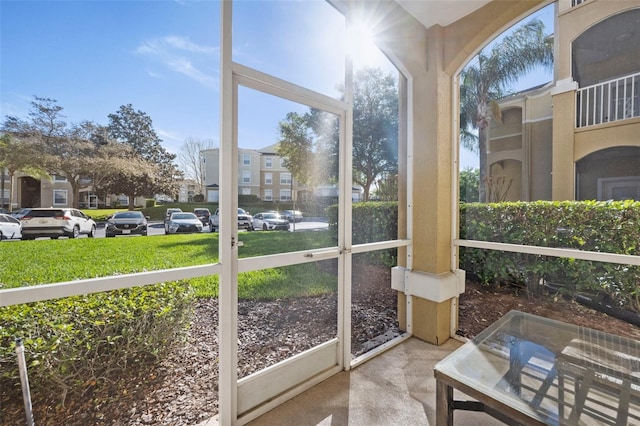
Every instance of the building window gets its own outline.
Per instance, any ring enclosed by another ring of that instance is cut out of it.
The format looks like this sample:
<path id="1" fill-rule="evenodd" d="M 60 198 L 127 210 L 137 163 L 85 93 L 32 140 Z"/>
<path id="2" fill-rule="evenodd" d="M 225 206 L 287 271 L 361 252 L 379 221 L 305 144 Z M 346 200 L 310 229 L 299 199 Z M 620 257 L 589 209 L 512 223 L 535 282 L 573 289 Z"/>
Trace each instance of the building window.
<path id="1" fill-rule="evenodd" d="M 265 179 L 264 177 L 265 183 L 264 181 L 265 185 L 271 185 L 273 182 L 272 173 L 265 173 Z"/>
<path id="2" fill-rule="evenodd" d="M 284 190 L 280 190 L 280 201 L 291 201 L 291 190 L 289 189 L 282 189 Z"/>
<path id="3" fill-rule="evenodd" d="M 273 193 L 271 189 L 265 189 L 264 192 L 264 200 L 267 201 L 273 201 Z"/>
<path id="4" fill-rule="evenodd" d="M 266 157 L 265 160 L 265 168 L 272 168 L 273 166 L 273 161 L 272 157 Z"/>
<path id="5" fill-rule="evenodd" d="M 251 172 L 249 171 L 243 171 L 242 174 L 242 183 L 251 183 Z"/>
<path id="6" fill-rule="evenodd" d="M 251 195 L 251 190 L 252 189 L 248 188 L 243 187 L 242 189 L 241 187 L 241 194 L 244 195 Z"/>
<path id="7" fill-rule="evenodd" d="M 241 157 L 242 165 L 246 166 L 250 166 L 251 164 L 251 156 L 248 154 L 241 154 Z"/>
<path id="8" fill-rule="evenodd" d="M 129 197 L 125 195 L 119 195 L 117 201 L 120 206 L 128 206 L 129 204 Z"/>
<path id="9" fill-rule="evenodd" d="M 68 192 L 67 190 L 53 190 L 53 204 L 59 206 L 65 206 L 68 204 L 68 200 L 67 196 Z"/>
<path id="10" fill-rule="evenodd" d="M 56 182 L 67 182 L 67 181 L 66 177 L 57 175 L 53 175 L 53 180 Z"/>
<path id="11" fill-rule="evenodd" d="M 6 204 L 7 203 L 9 202 L 10 190 L 8 189 L 4 189 L 3 194 L 2 202 Z"/>
<path id="12" fill-rule="evenodd" d="M 291 173 L 281 173 L 280 178 L 280 184 L 283 185 L 290 185 L 291 183 Z"/>
<path id="13" fill-rule="evenodd" d="M 285 164 L 286 162 L 285 158 L 280 158 L 280 167 L 285 168 L 286 166 Z"/>

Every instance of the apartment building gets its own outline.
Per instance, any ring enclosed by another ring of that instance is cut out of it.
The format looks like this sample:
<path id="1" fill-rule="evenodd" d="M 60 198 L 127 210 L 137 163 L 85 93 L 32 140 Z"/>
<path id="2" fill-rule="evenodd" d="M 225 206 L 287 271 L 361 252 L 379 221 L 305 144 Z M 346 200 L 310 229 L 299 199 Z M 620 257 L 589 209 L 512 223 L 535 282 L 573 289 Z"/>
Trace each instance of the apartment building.
<path id="1" fill-rule="evenodd" d="M 23 207 L 70 207 L 74 205 L 74 195 L 71 185 L 65 177 L 53 175 L 48 179 L 39 179 L 17 171 L 12 180 L 5 171 L 4 178 L 4 190 L 1 204 L 8 207 L 10 205 L 13 210 Z M 95 209 L 101 207 L 126 207 L 130 204 L 127 196 L 114 194 L 107 195 L 94 193 L 90 179 L 81 180 L 82 187 L 79 192 L 79 207 L 85 209 Z M 179 184 L 177 199 L 169 195 L 159 194 L 154 197 L 158 202 L 192 202 L 195 196 L 199 193 L 196 182 L 190 179 L 183 179 Z M 145 206 L 146 197 L 137 197 L 134 202 L 135 206 Z"/>
<path id="2" fill-rule="evenodd" d="M 575 0 L 562 0 L 557 2 L 557 12 L 555 32 L 555 80 L 550 84 L 503 99 L 499 102 L 503 113 L 503 124 L 492 123 L 488 145 L 488 171 L 490 176 L 506 176 L 511 183 L 506 200 L 601 200 L 640 199 L 640 5 L 639 1 Z"/>
<path id="3" fill-rule="evenodd" d="M 276 153 L 276 144 L 256 150 L 238 148 L 238 169 L 237 183 L 239 195 L 253 195 L 264 201 L 291 201 L 294 196 L 296 200 L 304 198 L 306 191 L 306 187 L 295 182 L 292 177 L 292 173 L 286 168 L 284 159 Z M 206 201 L 211 202 L 219 202 L 219 189 L 222 184 L 219 180 L 219 159 L 220 153 L 219 148 L 203 150 L 203 159 L 205 163 Z"/>

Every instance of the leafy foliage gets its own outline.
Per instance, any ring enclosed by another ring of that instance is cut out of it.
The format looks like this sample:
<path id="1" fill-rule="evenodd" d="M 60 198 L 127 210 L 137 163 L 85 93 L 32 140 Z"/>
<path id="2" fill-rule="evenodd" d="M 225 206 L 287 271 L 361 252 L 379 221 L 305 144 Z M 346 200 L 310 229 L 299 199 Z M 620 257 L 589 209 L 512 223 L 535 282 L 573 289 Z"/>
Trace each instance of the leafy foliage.
<path id="1" fill-rule="evenodd" d="M 314 161 L 314 142 L 309 123 L 310 115 L 308 114 L 301 115 L 295 112 L 291 112 L 287 114 L 286 119 L 279 123 L 280 138 L 276 148 L 277 154 L 283 158 L 285 163 L 284 165 L 292 174 L 299 183 L 306 184 L 311 180 Z"/>
<path id="2" fill-rule="evenodd" d="M 353 181 L 364 188 L 364 201 L 368 201 L 371 189 L 377 178 L 386 174 L 393 174 L 397 173 L 398 125 L 398 94 L 397 83 L 392 75 L 384 75 L 380 69 L 364 68 L 357 72 L 354 78 L 353 135 Z"/>
<path id="3" fill-rule="evenodd" d="M 95 167 L 92 162 L 94 155 L 95 145 L 90 141 L 91 137 L 99 128 L 92 123 L 86 122 L 69 125 L 64 121 L 63 108 L 57 104 L 56 100 L 45 98 L 35 97 L 31 103 L 32 109 L 29 115 L 29 120 L 23 120 L 16 117 L 7 117 L 2 127 L 3 131 L 22 141 L 20 148 L 25 150 L 19 155 L 11 154 L 5 156 L 7 162 L 13 164 L 14 172 L 20 170 L 29 173 L 35 171 L 37 175 L 43 175 L 45 170 L 47 174 L 65 177 L 71 186 L 72 190 L 74 207 L 78 207 L 80 189 L 87 187 L 90 183 L 82 178 L 90 174 Z"/>
<path id="4" fill-rule="evenodd" d="M 585 201 L 545 202 L 547 201 L 488 204 L 467 204 L 461 206 L 461 239 L 486 241 L 632 255 L 640 255 L 640 202 L 627 201 L 607 202 Z M 560 283 L 569 294 L 584 292 L 605 297 L 614 303 L 636 312 L 640 311 L 640 267 L 563 258 L 554 258 L 538 255 L 468 248 L 461 248 L 460 259 L 461 266 L 484 282 L 493 284 L 508 283 L 526 285 L 529 291 L 537 292 L 542 281 Z"/>
<path id="5" fill-rule="evenodd" d="M 470 203 L 479 201 L 479 169 L 466 168 L 459 172 L 459 183 L 460 187 L 459 194 L 459 200 L 462 202 L 466 202 Z"/>
<path id="6" fill-rule="evenodd" d="M 352 240 L 353 244 L 362 244 L 390 240 L 394 240 L 398 238 L 398 202 L 362 202 L 353 204 L 352 213 Z M 396 249 L 371 253 L 373 262 L 393 266 L 396 264 Z M 337 241 L 338 233 L 338 205 L 332 205 L 327 209 L 329 218 L 329 229 L 335 241 Z"/>
<path id="7" fill-rule="evenodd" d="M 19 170 L 36 178 L 43 178 L 55 175 L 65 177 L 72 189 L 74 207 L 79 207 L 80 190 L 91 186 L 94 193 L 127 194 L 130 198 L 129 205 L 133 207 L 133 197 L 138 196 L 152 196 L 158 193 L 172 194 L 177 191 L 176 180 L 181 174 L 172 162 L 176 156 L 165 151 L 153 129 L 150 117 L 141 111 L 135 111 L 130 105 L 121 107 L 118 113 L 109 115 L 111 122 L 107 128 L 88 121 L 74 124 L 64 122 L 63 108 L 54 99 L 34 97 L 28 119 L 8 116 L 2 125 L 3 142 L 0 146 L 0 164 L 7 167 L 11 176 Z"/>
<path id="8" fill-rule="evenodd" d="M 398 94 L 397 81 L 392 74 L 385 75 L 380 68 L 361 68 L 354 77 L 353 136 L 353 182 L 364 189 L 364 200 L 368 201 L 372 188 L 378 180 L 397 174 L 398 138 Z M 280 137 L 278 154 L 285 158 L 286 165 L 300 183 L 319 184 L 333 183 L 338 180 L 339 122 L 334 115 L 312 107 L 307 114 L 289 113 L 280 124 Z"/>
<path id="9" fill-rule="evenodd" d="M 66 395 L 94 390 L 107 382 L 126 377 L 129 371 L 142 374 L 179 339 L 187 321 L 194 297 L 218 297 L 218 276 L 210 276 L 190 280 L 13 306 L 0 309 L 0 389 L 20 389 L 15 353 L 15 338 L 22 337 L 29 362 L 29 378 L 33 389 L 49 389 L 60 394 L 63 402 Z M 218 234 L 207 233 L 198 235 L 172 235 L 149 238 L 95 239 L 81 239 L 64 241 L 25 241 L 3 255 L 6 267 L 0 268 L 0 287 L 9 288 L 217 262 Z M 269 299 L 315 295 L 335 292 L 337 276 L 326 272 L 318 262 L 302 264 L 240 274 L 238 294 L 241 299 Z M 331 246 L 328 233 L 256 233 L 242 233 L 243 247 L 242 256 L 246 257 Z M 31 259 L 26 272 L 24 258 Z M 47 394 L 51 392 L 34 392 L 34 394 Z"/>
<path id="10" fill-rule="evenodd" d="M 122 290 L 7 307 L 0 310 L 0 387 L 7 389 L 19 386 L 19 373 L 15 357 L 15 338 L 22 338 L 29 363 L 29 381 L 35 395 L 60 394 L 62 404 L 68 394 L 84 393 L 93 388 L 108 384 L 131 367 L 144 371 L 156 359 L 162 356 L 178 339 L 186 326 L 192 304 L 192 291 L 188 283 L 176 282 Z M 39 388 L 48 392 L 36 392 Z"/>
<path id="11" fill-rule="evenodd" d="M 102 185 L 101 189 L 107 192 L 118 194 L 126 194 L 129 198 L 129 205 L 133 207 L 133 200 L 138 196 L 150 196 L 157 193 L 172 195 L 177 193 L 177 180 L 182 175 L 172 161 L 177 157 L 163 148 L 160 139 L 153 128 L 151 117 L 139 110 L 135 110 L 132 105 L 122 105 L 116 113 L 109 115 L 109 122 L 107 129 L 109 137 L 129 147 L 135 155 L 145 163 L 147 167 L 142 173 L 132 174 L 121 173 L 112 177 Z"/>

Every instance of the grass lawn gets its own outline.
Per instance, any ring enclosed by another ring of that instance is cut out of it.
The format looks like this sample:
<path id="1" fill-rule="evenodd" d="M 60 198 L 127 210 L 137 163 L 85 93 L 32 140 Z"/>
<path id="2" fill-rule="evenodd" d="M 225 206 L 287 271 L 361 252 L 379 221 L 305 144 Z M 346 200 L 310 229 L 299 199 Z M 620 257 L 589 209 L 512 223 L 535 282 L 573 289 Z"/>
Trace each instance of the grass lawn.
<path id="1" fill-rule="evenodd" d="M 218 257 L 218 233 L 172 235 L 107 239 L 103 238 L 89 238 L 54 240 L 41 240 L 4 243 L 0 245 L 1 266 L 0 271 L 0 288 L 11 288 L 147 271 L 215 263 Z M 239 298 L 265 298 L 295 296 L 315 294 L 331 291 L 335 284 L 335 277 L 320 272 L 315 263 L 244 273 L 239 278 Z M 245 244 L 240 250 L 241 258 L 331 246 L 329 232 L 288 232 L 258 233 L 242 233 L 241 239 Z M 191 279 L 199 297 L 217 296 L 218 276 Z"/>

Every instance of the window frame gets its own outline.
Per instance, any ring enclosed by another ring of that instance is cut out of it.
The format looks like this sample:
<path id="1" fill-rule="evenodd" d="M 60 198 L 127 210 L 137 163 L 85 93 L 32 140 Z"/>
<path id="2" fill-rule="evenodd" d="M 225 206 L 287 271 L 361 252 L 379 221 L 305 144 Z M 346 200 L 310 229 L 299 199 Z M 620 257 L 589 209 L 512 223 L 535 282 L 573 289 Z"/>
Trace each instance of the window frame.
<path id="1" fill-rule="evenodd" d="M 292 183 L 292 176 L 291 172 L 283 172 L 281 173 L 280 174 L 280 185 L 291 185 Z M 286 176 L 288 176 L 288 179 L 285 179 Z"/>
<path id="2" fill-rule="evenodd" d="M 55 206 L 67 206 L 69 203 L 68 193 L 69 191 L 65 189 L 53 189 L 52 192 L 52 205 Z M 59 202 L 57 202 L 56 194 L 64 194 L 64 201 L 63 203 Z"/>

